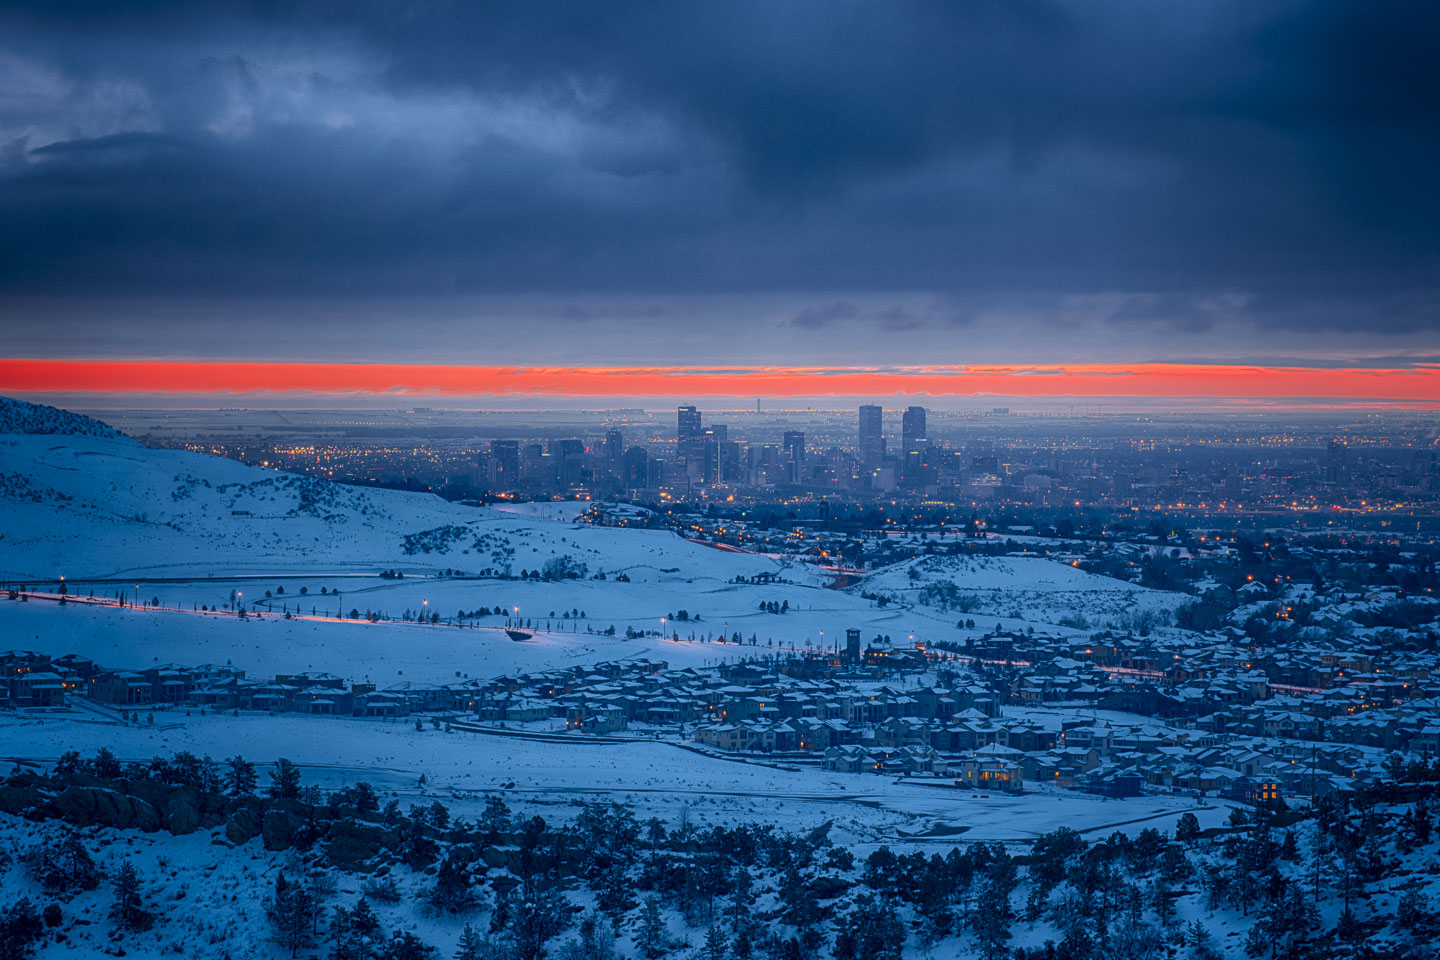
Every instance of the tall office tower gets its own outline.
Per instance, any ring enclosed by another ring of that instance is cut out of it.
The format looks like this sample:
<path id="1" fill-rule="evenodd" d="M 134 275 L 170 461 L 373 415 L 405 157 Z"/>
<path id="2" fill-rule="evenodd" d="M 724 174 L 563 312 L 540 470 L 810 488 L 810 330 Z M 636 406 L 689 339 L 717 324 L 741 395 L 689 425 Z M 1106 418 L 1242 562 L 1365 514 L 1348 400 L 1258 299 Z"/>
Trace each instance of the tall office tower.
<path id="1" fill-rule="evenodd" d="M 678 407 L 677 445 L 682 448 L 690 441 L 697 439 L 701 436 L 701 418 L 696 406 L 687 405 Z"/>
<path id="2" fill-rule="evenodd" d="M 648 478 L 650 459 L 647 448 L 636 446 L 628 449 L 624 455 L 624 482 L 626 486 L 634 488 L 644 488 L 650 485 Z"/>
<path id="3" fill-rule="evenodd" d="M 744 479 L 744 456 L 746 445 L 743 441 L 736 440 L 719 444 L 719 477 L 722 482 L 734 484 L 742 483 Z"/>
<path id="4" fill-rule="evenodd" d="M 884 457 L 885 445 L 882 429 L 882 408 L 877 405 L 860 405 L 859 410 L 859 450 L 861 462 L 868 465 L 876 464 Z"/>
<path id="5" fill-rule="evenodd" d="M 514 440 L 492 440 L 490 446 L 490 463 L 493 473 L 492 480 L 497 490 L 512 491 L 518 488 L 520 477 L 520 469 L 519 442 Z"/>
<path id="6" fill-rule="evenodd" d="M 926 438 L 926 409 L 919 406 L 911 406 L 906 409 L 902 419 L 902 454 L 907 455 L 919 449 Z"/>
<path id="7" fill-rule="evenodd" d="M 607 433 L 604 445 L 605 472 L 612 476 L 621 476 L 621 462 L 623 454 L 623 435 L 619 429 L 611 429 Z"/>
<path id="8" fill-rule="evenodd" d="M 805 462 L 805 440 L 806 436 L 803 431 L 786 431 L 783 435 L 783 448 L 794 462 Z"/>
<path id="9" fill-rule="evenodd" d="M 805 433 L 800 431 L 786 431 L 783 436 L 782 448 L 785 452 L 785 477 L 788 482 L 800 482 L 804 477 L 805 445 Z"/>
<path id="10" fill-rule="evenodd" d="M 1325 478 L 1328 482 L 1342 482 L 1348 479 L 1349 467 L 1349 452 L 1347 446 L 1338 440 L 1333 439 L 1328 443 L 1324 474 Z"/>
<path id="11" fill-rule="evenodd" d="M 584 482 L 586 445 L 582 440 L 570 438 L 551 442 L 548 453 L 553 461 L 552 466 L 560 483 L 567 486 L 577 485 Z"/>

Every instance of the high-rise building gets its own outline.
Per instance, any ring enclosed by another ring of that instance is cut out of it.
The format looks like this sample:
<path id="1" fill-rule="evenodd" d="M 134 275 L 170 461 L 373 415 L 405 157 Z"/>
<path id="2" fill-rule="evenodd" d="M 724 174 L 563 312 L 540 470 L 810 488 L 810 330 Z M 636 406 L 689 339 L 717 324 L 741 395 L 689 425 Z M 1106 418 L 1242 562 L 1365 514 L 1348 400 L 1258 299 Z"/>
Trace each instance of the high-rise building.
<path id="1" fill-rule="evenodd" d="M 490 446 L 490 468 L 492 472 L 492 482 L 497 490 L 510 491 L 517 489 L 520 481 L 520 471 L 519 442 L 514 440 L 492 440 Z"/>
<path id="2" fill-rule="evenodd" d="M 805 444 L 806 436 L 803 431 L 785 431 L 783 437 L 783 448 L 795 462 L 805 462 Z"/>
<path id="3" fill-rule="evenodd" d="M 605 470 L 610 476 L 621 476 L 621 462 L 624 449 L 622 432 L 617 429 L 611 429 L 607 433 L 604 445 L 604 452 Z"/>
<path id="4" fill-rule="evenodd" d="M 869 465 L 878 463 L 884 457 L 885 447 L 882 426 L 882 408 L 877 405 L 860 405 L 859 410 L 859 423 L 858 442 L 860 458 L 863 463 Z"/>
<path id="5" fill-rule="evenodd" d="M 628 449 L 623 456 L 624 483 L 627 487 L 636 488 L 644 488 L 651 485 L 649 481 L 649 472 L 650 458 L 647 448 L 636 446 Z"/>
<path id="6" fill-rule="evenodd" d="M 805 434 L 801 431 L 785 431 L 782 446 L 785 453 L 785 475 L 788 482 L 800 482 L 804 477 L 805 445 Z"/>
<path id="7" fill-rule="evenodd" d="M 921 444 L 926 438 L 926 409 L 920 406 L 909 406 L 904 413 L 902 420 L 902 454 L 907 455 L 920 449 Z"/>
<path id="8" fill-rule="evenodd" d="M 696 407 L 692 405 L 678 406 L 677 443 L 682 449 L 687 442 L 699 438 L 702 432 L 700 414 Z"/>

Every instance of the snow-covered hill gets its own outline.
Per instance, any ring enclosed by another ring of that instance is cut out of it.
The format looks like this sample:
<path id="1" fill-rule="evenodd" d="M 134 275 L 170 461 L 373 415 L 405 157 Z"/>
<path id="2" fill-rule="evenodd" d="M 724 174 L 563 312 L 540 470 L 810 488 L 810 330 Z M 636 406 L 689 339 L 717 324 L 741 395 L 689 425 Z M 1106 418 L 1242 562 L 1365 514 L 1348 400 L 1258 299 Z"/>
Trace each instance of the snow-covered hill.
<path id="1" fill-rule="evenodd" d="M 1127 620 L 1150 613 L 1171 613 L 1184 599 L 1183 595 L 1149 589 L 1129 582 L 1087 572 L 1069 564 L 1037 556 L 967 557 L 933 556 L 897 563 L 868 577 L 852 590 L 883 594 L 937 610 L 958 613 L 980 613 L 1017 620 L 1057 623 L 1067 620 L 1097 627 L 1123 627 Z"/>
<path id="2" fill-rule="evenodd" d="M 100 437 L 114 439 L 123 437 L 111 427 L 99 421 L 53 407 L 0 397 L 0 434 L 39 434 Z"/>
<path id="3" fill-rule="evenodd" d="M 573 522 L 574 511 L 513 511 L 462 506 L 425 494 L 356 488 L 191 452 L 150 449 L 96 422 L 49 408 L 5 400 L 0 429 L 0 578 L 41 580 L 59 577 L 200 577 L 247 574 L 374 572 L 387 567 L 422 573 L 455 567 L 466 572 L 539 570 L 556 557 L 589 574 L 626 572 L 636 582 L 683 582 L 697 578 L 724 580 L 779 569 L 781 564 L 764 557 L 723 553 L 662 532 L 608 529 Z M 818 582 L 819 577 L 804 568 L 785 574 L 793 579 Z"/>

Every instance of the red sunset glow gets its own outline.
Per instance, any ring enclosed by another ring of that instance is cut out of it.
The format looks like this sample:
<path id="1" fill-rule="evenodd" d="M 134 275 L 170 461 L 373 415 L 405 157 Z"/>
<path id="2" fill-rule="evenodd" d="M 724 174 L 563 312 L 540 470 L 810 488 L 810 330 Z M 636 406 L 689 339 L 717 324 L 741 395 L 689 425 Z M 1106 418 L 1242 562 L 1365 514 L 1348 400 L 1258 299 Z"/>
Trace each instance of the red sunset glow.
<path id="1" fill-rule="evenodd" d="M 1166 363 L 1119 365 L 1078 364 L 893 367 L 665 366 L 555 367 L 199 361 L 0 359 L 0 391 L 37 393 L 190 394 L 314 393 L 371 395 L 388 393 L 444 396 L 517 395 L 595 397 L 652 396 L 841 396 L 910 394 L 935 396 L 985 394 L 1024 397 L 1202 397 L 1219 398 L 1373 400 L 1424 407 L 1440 405 L 1440 367 L 1426 364 L 1409 368 L 1342 368 Z"/>

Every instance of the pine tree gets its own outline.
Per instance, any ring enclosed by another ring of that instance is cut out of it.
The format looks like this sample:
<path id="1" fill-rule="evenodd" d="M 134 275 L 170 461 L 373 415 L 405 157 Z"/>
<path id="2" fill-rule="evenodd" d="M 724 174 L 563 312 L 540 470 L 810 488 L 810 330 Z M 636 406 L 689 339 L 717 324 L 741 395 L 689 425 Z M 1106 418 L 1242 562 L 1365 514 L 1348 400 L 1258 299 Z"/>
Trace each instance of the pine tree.
<path id="1" fill-rule="evenodd" d="M 1272 951 L 1272 939 L 1267 930 L 1267 925 L 1264 919 L 1260 918 L 1250 927 L 1243 946 L 1247 956 L 1259 958 Z"/>
<path id="2" fill-rule="evenodd" d="M 730 922 L 732 931 L 737 937 L 749 931 L 751 924 L 751 906 L 754 901 L 754 896 L 752 892 L 753 881 L 748 870 L 742 867 L 737 867 L 732 883 L 731 901 L 725 912 Z"/>
<path id="3" fill-rule="evenodd" d="M 707 960 L 723 960 L 727 953 L 728 945 L 724 932 L 717 925 L 711 924 L 707 931 L 702 956 Z"/>
<path id="4" fill-rule="evenodd" d="M 114 899 L 110 914 L 122 931 L 134 931 L 148 928 L 152 920 L 151 915 L 144 909 L 140 889 L 140 878 L 132 863 L 127 858 L 120 866 L 112 883 Z"/>
<path id="5" fill-rule="evenodd" d="M 984 950 L 987 960 L 995 960 L 1004 953 L 1006 943 L 1011 937 L 1008 897 L 1003 896 L 1003 888 L 990 879 L 985 885 L 978 900 L 975 912 L 972 918 L 972 927 Z"/>
<path id="6" fill-rule="evenodd" d="M 281 758 L 275 762 L 274 769 L 269 773 L 271 784 L 267 791 L 271 797 L 282 799 L 299 799 L 301 791 L 301 779 L 299 770 L 291 761 L 285 758 Z"/>
<path id="7" fill-rule="evenodd" d="M 225 792 L 232 797 L 250 796 L 254 793 L 257 783 L 257 777 L 254 765 L 238 755 L 227 760 L 224 780 Z"/>
<path id="8" fill-rule="evenodd" d="M 395 934 L 393 938 L 388 942 L 379 954 L 379 960 L 428 960 L 435 955 L 435 949 L 422 941 L 415 935 L 407 930 Z"/>
<path id="9" fill-rule="evenodd" d="M 377 795 L 373 787 L 367 782 L 356 783 L 354 790 L 354 803 L 357 810 L 363 814 L 373 814 L 379 810 L 379 803 Z"/>
<path id="10" fill-rule="evenodd" d="M 0 956 L 8 960 L 23 960 L 31 955 L 31 947 L 45 936 L 45 924 L 28 898 L 21 898 L 8 906 L 0 909 Z"/>
<path id="11" fill-rule="evenodd" d="M 457 950 L 454 956 L 454 960 L 482 960 L 482 939 L 474 930 L 471 924 L 467 922 L 462 933 Z"/>
<path id="12" fill-rule="evenodd" d="M 547 892 L 525 899 L 517 908 L 512 929 L 516 960 L 541 960 L 545 954 L 545 944 L 565 929 L 570 920 L 570 903 L 554 892 Z"/>
<path id="13" fill-rule="evenodd" d="M 648 960 L 654 960 L 664 954 L 668 948 L 668 936 L 665 923 L 657 897 L 649 896 L 643 901 L 636 940 L 636 944 Z"/>
<path id="14" fill-rule="evenodd" d="M 428 898 L 430 904 L 435 910 L 455 914 L 468 912 L 477 906 L 477 901 L 471 886 L 469 875 L 449 857 L 441 862 L 436 879 L 436 883 Z"/>
<path id="15" fill-rule="evenodd" d="M 1300 854 L 1298 845 L 1298 841 L 1293 831 L 1287 830 L 1284 835 L 1284 838 L 1282 842 L 1280 855 L 1282 859 L 1288 862 L 1298 862 L 1300 858 Z"/>
<path id="16" fill-rule="evenodd" d="M 1187 929 L 1185 938 L 1192 960 L 1215 960 L 1218 956 L 1212 936 L 1199 920 L 1194 920 Z"/>
<path id="17" fill-rule="evenodd" d="M 278 874 L 273 896 L 265 904 L 266 914 L 274 929 L 274 939 L 283 947 L 289 949 L 292 958 L 297 955 L 299 948 L 311 944 L 313 919 L 312 899 L 307 891 L 299 885 L 287 882 L 283 874 Z"/>
<path id="18" fill-rule="evenodd" d="M 382 930 L 378 917 L 375 915 L 366 898 L 361 897 L 357 903 L 351 915 L 351 924 L 354 930 L 362 936 L 367 938 L 376 939 L 381 938 Z"/>

